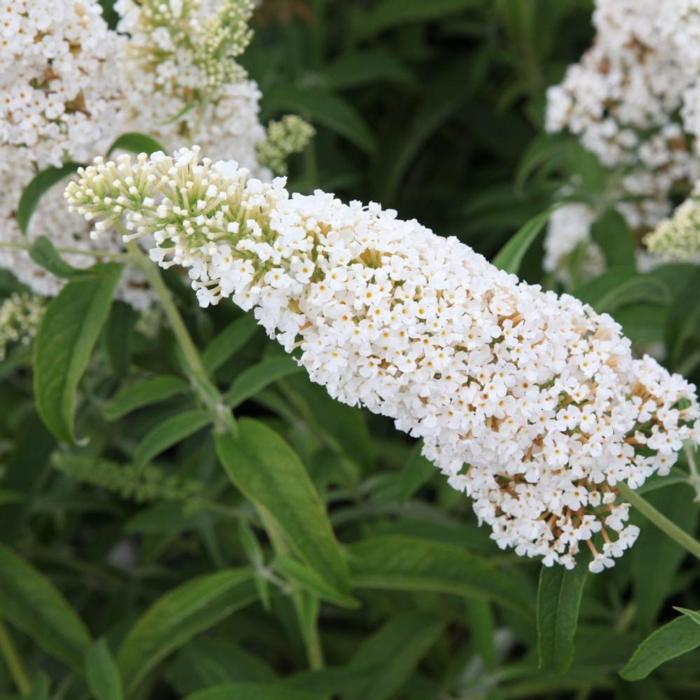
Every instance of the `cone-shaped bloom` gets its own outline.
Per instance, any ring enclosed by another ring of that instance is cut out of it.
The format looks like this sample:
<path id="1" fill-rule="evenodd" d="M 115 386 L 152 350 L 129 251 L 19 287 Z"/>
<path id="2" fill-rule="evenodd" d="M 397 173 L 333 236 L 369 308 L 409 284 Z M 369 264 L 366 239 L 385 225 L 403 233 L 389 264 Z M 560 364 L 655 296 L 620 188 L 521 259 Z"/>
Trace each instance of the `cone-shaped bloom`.
<path id="1" fill-rule="evenodd" d="M 698 441 L 698 407 L 693 387 L 649 358 L 635 360 L 617 322 L 570 296 L 546 292 L 498 269 L 455 238 L 441 238 L 415 221 L 404 221 L 377 205 L 345 204 L 326 192 L 289 196 L 282 179 L 263 184 L 232 162 L 200 161 L 197 149 L 179 151 L 171 158 L 162 153 L 95 164 L 81 171 L 66 193 L 72 208 L 97 223 L 95 235 L 121 225 L 127 239 L 151 240 L 151 258 L 162 266 L 185 266 L 202 307 L 228 297 L 254 316 L 289 352 L 295 351 L 311 378 L 339 400 L 393 418 L 399 429 L 424 440 L 424 453 L 447 477 L 451 486 L 472 496 L 477 517 L 491 526 L 497 544 L 571 568 L 583 542 L 595 553 L 590 569 L 600 572 L 635 541 L 638 529 L 627 524 L 629 505 L 620 502 L 614 485 L 623 480 L 636 489 L 653 473 L 667 474 L 685 440 Z"/>

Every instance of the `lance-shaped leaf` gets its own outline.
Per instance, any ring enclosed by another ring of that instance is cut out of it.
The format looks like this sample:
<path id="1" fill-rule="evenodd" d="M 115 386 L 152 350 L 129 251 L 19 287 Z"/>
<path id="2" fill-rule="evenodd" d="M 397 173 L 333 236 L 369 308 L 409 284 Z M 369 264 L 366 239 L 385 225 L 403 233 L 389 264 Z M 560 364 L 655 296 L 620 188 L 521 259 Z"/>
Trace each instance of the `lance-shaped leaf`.
<path id="1" fill-rule="evenodd" d="M 117 660 L 121 675 L 126 684 L 127 695 L 131 694 L 148 673 L 164 658 L 188 642 L 195 636 L 216 624 L 237 610 L 254 601 L 256 596 L 251 569 L 230 569 L 194 578 L 159 598 L 142 616 L 127 635 L 118 653 Z"/>
<path id="2" fill-rule="evenodd" d="M 270 519 L 276 524 L 295 554 L 342 594 L 349 592 L 349 578 L 347 566 L 330 524 L 323 502 L 299 457 L 276 432 L 258 421 L 247 419 L 240 422 L 240 434 L 237 440 L 229 434 L 216 435 L 216 443 L 218 456 L 233 484 Z"/>
<path id="3" fill-rule="evenodd" d="M 537 625 L 539 664 L 541 669 L 561 673 L 567 670 L 571 664 L 574 654 L 574 638 L 577 627 L 582 594 L 586 579 L 587 570 L 585 566 L 580 565 L 572 570 L 568 570 L 561 566 L 541 567 L 537 599 Z"/>
<path id="4" fill-rule="evenodd" d="M 530 598 L 518 579 L 493 565 L 484 558 L 470 554 L 461 547 L 415 537 L 389 535 L 370 538 L 349 546 L 353 584 L 358 587 L 389 590 L 428 591 L 493 600 L 523 612 L 529 612 Z"/>
<path id="5" fill-rule="evenodd" d="M 49 654 L 76 669 L 82 668 L 84 654 L 91 642 L 89 633 L 78 616 L 51 582 L 32 566 L 0 544 L 0 617 L 5 619 L 22 630 L 33 639 L 35 643 Z"/>
<path id="6" fill-rule="evenodd" d="M 74 443 L 74 417 L 76 408 L 78 384 L 88 365 L 93 349 L 108 316 L 114 292 L 122 269 L 118 264 L 95 265 L 89 273 L 71 280 L 48 305 L 42 320 L 35 343 L 34 358 L 34 387 L 38 412 L 49 430 L 61 441 Z"/>

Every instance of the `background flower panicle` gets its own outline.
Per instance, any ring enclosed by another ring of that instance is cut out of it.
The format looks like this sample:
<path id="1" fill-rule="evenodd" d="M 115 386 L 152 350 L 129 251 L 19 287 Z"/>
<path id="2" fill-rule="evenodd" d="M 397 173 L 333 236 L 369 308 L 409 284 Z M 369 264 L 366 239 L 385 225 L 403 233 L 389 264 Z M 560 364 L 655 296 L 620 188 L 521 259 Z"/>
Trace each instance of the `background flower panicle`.
<path id="1" fill-rule="evenodd" d="M 315 131 L 312 125 L 297 115 L 286 115 L 279 120 L 270 122 L 267 127 L 266 140 L 257 144 L 256 151 L 260 164 L 266 167 L 276 175 L 287 175 L 287 162 L 290 156 L 303 151 L 314 137 Z"/>
<path id="2" fill-rule="evenodd" d="M 41 168 L 62 165 L 66 160 L 85 161 L 107 147 L 115 135 L 122 104 L 121 84 L 113 67 L 124 39 L 110 30 L 102 17 L 100 4 L 92 0 L 0 0 L 0 143 L 17 146 L 16 161 L 29 161 Z"/>
<path id="3" fill-rule="evenodd" d="M 700 253 L 700 188 L 696 187 L 695 192 L 674 211 L 672 217 L 663 220 L 650 235 L 646 237 L 645 242 L 651 252 L 665 259 L 678 260 L 697 260 Z"/>
<path id="4" fill-rule="evenodd" d="M 265 131 L 259 120 L 260 91 L 236 60 L 249 44 L 252 34 L 249 22 L 254 4 L 249 0 L 180 0 L 135 2 L 122 0 L 115 7 L 121 16 L 118 31 L 110 31 L 102 17 L 99 0 L 21 0 L 15 3 L 0 1 L 2 48 L 0 52 L 0 210 L 1 242 L 17 246 L 32 242 L 39 235 L 47 235 L 56 247 L 65 251 L 88 249 L 92 246 L 83 220 L 67 211 L 60 186 L 43 195 L 25 235 L 17 226 L 16 213 L 21 193 L 39 168 L 62 165 L 66 160 L 85 161 L 104 151 L 121 132 L 133 131 L 149 133 L 172 148 L 189 142 L 193 135 L 223 157 L 238 159 L 261 177 L 271 177 L 270 170 L 259 164 L 255 145 L 265 143 Z M 40 295 L 53 296 L 63 283 L 35 263 L 25 250 L 0 246 L 0 265 Z M 152 298 L 138 270 L 126 269 L 117 295 L 141 311 L 149 306 Z M 274 165 L 281 168 L 282 149 L 299 145 L 301 130 L 294 130 L 278 145 Z M 95 260 L 88 254 L 64 253 L 73 266 L 86 267 Z M 122 249 L 119 240 L 106 240 L 99 247 L 112 254 Z"/>
<path id="5" fill-rule="evenodd" d="M 55 186 L 41 198 L 26 233 L 19 229 L 16 214 L 22 192 L 38 171 L 49 166 L 60 166 L 69 161 L 85 161 L 106 150 L 123 129 L 125 116 L 124 85 L 114 68 L 127 40 L 108 28 L 98 0 L 62 0 L 58 2 L 43 0 L 3 0 L 0 4 L 3 43 L 0 52 L 0 242 L 17 246 L 30 244 L 40 235 L 47 235 L 58 249 L 77 251 L 91 248 L 84 221 L 67 211 L 60 186 Z M 0 246 L 0 267 L 10 270 L 18 280 L 40 295 L 54 296 L 63 283 L 34 262 L 25 250 Z M 140 273 L 127 269 L 118 296 L 138 308 L 145 308 L 151 300 Z M 76 267 L 86 267 L 94 262 L 94 255 L 66 254 L 66 260 Z M 114 240 L 103 247 L 109 252 L 117 252 L 121 246 Z"/>
<path id="6" fill-rule="evenodd" d="M 0 361 L 5 360 L 9 348 L 14 345 L 29 345 L 36 335 L 44 310 L 44 302 L 40 297 L 24 292 L 16 292 L 0 303 Z"/>
<path id="7" fill-rule="evenodd" d="M 549 89 L 546 125 L 549 132 L 567 130 L 576 135 L 584 146 L 598 157 L 603 165 L 618 172 L 618 180 L 609 195 L 631 228 L 645 230 L 653 229 L 672 209 L 671 192 L 677 186 L 687 186 L 700 176 L 700 160 L 695 139 L 700 133 L 700 123 L 697 98 L 699 89 L 697 38 L 700 34 L 700 4 L 695 0 L 672 0 L 662 3 L 651 0 L 597 0 L 594 21 L 596 32 L 595 42 L 578 63 L 569 67 L 562 83 Z M 548 235 L 552 239 L 563 234 L 561 227 L 551 226 Z M 568 252 L 567 245 L 551 243 L 549 247 Z"/>
<path id="8" fill-rule="evenodd" d="M 197 0 L 147 0 L 139 4 L 132 0 L 118 0 L 115 7 L 120 16 L 118 30 L 130 37 L 124 45 L 121 63 L 125 82 L 130 88 L 128 92 L 128 129 L 143 131 L 152 135 L 170 149 L 196 141 L 220 157 L 236 159 L 262 176 L 269 176 L 259 168 L 255 145 L 265 140 L 265 131 L 259 120 L 260 91 L 256 83 L 248 77 L 236 59 L 246 48 L 252 36 L 249 22 L 253 9 L 252 0 L 224 0 L 214 3 Z"/>
<path id="9" fill-rule="evenodd" d="M 570 256 L 583 244 L 588 242 L 590 229 L 596 219 L 596 213 L 590 205 L 580 202 L 573 202 L 559 206 L 552 212 L 549 222 L 549 231 L 544 243 L 545 251 L 543 266 L 545 270 L 550 271 L 556 270 L 564 259 Z M 604 268 L 604 257 L 602 252 L 596 244 L 591 242 L 585 245 L 582 275 L 592 277 L 602 272 Z M 568 274 L 565 267 L 560 274 L 565 281 L 569 282 Z"/>
<path id="10" fill-rule="evenodd" d="M 197 148 L 179 150 L 172 159 L 162 153 L 106 163 L 100 158 L 66 189 L 72 207 L 95 224 L 97 238 L 121 219 L 131 240 L 152 236 L 151 258 L 163 266 L 186 266 L 202 307 L 230 297 L 245 310 L 252 309 L 258 322 L 290 352 L 296 350 L 311 379 L 325 386 L 333 398 L 394 418 L 397 428 L 424 440 L 424 454 L 440 468 L 454 488 L 471 495 L 478 518 L 491 526 L 496 543 L 524 555 L 571 567 L 584 544 L 593 551 L 592 572 L 609 567 L 635 540 L 639 530 L 628 523 L 629 504 L 619 502 L 616 484 L 622 481 L 637 489 L 651 474 L 667 475 L 684 441 L 700 441 L 700 413 L 693 386 L 647 357 L 635 361 L 618 324 L 570 296 L 545 292 L 501 271 L 454 238 L 440 238 L 415 221 L 402 221 L 376 204 L 342 203 L 331 194 L 289 195 L 281 179 L 265 184 L 232 162 L 200 161 Z"/>

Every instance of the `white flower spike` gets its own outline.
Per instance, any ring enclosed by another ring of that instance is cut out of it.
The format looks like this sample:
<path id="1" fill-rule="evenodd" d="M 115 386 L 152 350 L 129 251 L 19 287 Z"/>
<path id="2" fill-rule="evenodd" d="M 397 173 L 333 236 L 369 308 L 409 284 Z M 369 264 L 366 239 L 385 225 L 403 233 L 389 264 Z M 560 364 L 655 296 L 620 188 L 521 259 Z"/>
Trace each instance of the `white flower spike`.
<path id="1" fill-rule="evenodd" d="M 282 179 L 262 183 L 235 163 L 200 160 L 197 147 L 166 155 L 122 157 L 115 162 L 94 161 L 65 192 L 71 207 L 96 224 L 96 236 L 119 221 L 130 239 L 152 237 L 151 258 L 164 267 L 179 265 L 187 268 L 202 307 L 229 297 L 255 317 L 289 352 L 295 351 L 311 378 L 339 400 L 393 418 L 397 428 L 424 440 L 424 454 L 438 466 L 453 487 L 473 497 L 476 515 L 491 526 L 496 543 L 524 555 L 572 568 L 582 545 L 593 551 L 592 572 L 606 568 L 634 542 L 639 530 L 628 523 L 629 504 L 619 502 L 615 484 L 622 481 L 637 489 L 653 474 L 667 475 L 683 442 L 700 440 L 700 412 L 693 387 L 648 357 L 636 361 L 616 321 L 569 296 L 546 292 L 498 269 L 455 238 L 441 238 L 415 221 L 402 221 L 376 204 L 344 203 L 324 192 L 290 196 Z"/>

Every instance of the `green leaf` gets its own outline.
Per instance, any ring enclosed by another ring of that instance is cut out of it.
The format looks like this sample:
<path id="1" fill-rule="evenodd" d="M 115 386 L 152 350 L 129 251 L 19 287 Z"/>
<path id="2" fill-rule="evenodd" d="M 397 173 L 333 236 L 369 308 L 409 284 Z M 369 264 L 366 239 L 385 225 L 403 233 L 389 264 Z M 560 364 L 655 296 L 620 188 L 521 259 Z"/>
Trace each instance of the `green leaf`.
<path id="1" fill-rule="evenodd" d="M 654 670 L 665 662 L 678 657 L 700 646 L 700 625 L 686 613 L 659 628 L 642 641 L 620 673 L 621 677 L 628 681 L 640 680 L 646 677 Z"/>
<path id="2" fill-rule="evenodd" d="M 375 172 L 375 185 L 381 194 L 380 201 L 386 206 L 390 206 L 393 202 L 409 167 L 420 151 L 444 123 L 463 105 L 483 79 L 488 65 L 488 56 L 483 52 L 475 57 L 471 55 L 464 59 L 457 59 L 431 84 L 427 86 L 422 100 L 409 124 L 401 124 L 395 140 L 389 140 L 386 147 L 382 149 Z"/>
<path id="3" fill-rule="evenodd" d="M 591 226 L 591 236 L 604 253 L 608 267 L 622 266 L 635 267 L 636 250 L 637 246 L 634 235 L 620 213 L 613 209 L 610 209 Z"/>
<path id="4" fill-rule="evenodd" d="M 243 700 L 319 700 L 319 697 L 297 690 L 293 690 L 281 683 L 276 684 L 270 683 L 233 683 L 216 686 L 198 691 L 185 697 L 184 700 L 234 700 L 238 699 Z"/>
<path id="5" fill-rule="evenodd" d="M 141 153 L 151 154 L 160 151 L 165 152 L 164 148 L 158 141 L 147 135 L 135 132 L 130 132 L 121 135 L 112 143 L 107 152 L 108 157 L 114 150 L 123 150 L 138 154 Z"/>
<path id="6" fill-rule="evenodd" d="M 314 570 L 290 557 L 278 556 L 272 563 L 273 569 L 291 581 L 318 598 L 345 608 L 354 609 L 359 607 L 359 602 L 350 596 L 340 594 L 332 587 Z"/>
<path id="7" fill-rule="evenodd" d="M 490 603 L 484 600 L 473 599 L 467 601 L 467 617 L 470 633 L 474 641 L 474 646 L 480 655 L 487 670 L 492 670 L 496 667 L 497 661 L 496 638 L 496 627 L 492 607 Z"/>
<path id="8" fill-rule="evenodd" d="M 275 681 L 275 673 L 261 658 L 245 650 L 230 640 L 201 638 L 192 641 L 181 648 L 168 664 L 165 676 L 181 697 L 201 689 L 228 683 L 266 683 Z"/>
<path id="9" fill-rule="evenodd" d="M 313 122 L 322 125 L 346 138 L 364 151 L 373 152 L 376 146 L 371 129 L 351 103 L 330 92 L 317 89 L 304 89 L 289 85 L 279 85 L 265 93 L 265 103 L 268 111 L 288 111 L 299 112 Z"/>
<path id="10" fill-rule="evenodd" d="M 561 566 L 541 567 L 537 597 L 537 627 L 539 666 L 543 670 L 563 673 L 570 667 L 574 654 L 574 638 L 577 630 L 580 605 L 587 572 L 586 567 L 580 564 L 570 571 Z"/>
<path id="11" fill-rule="evenodd" d="M 423 0 L 381 0 L 369 10 L 364 9 L 358 13 L 358 19 L 355 23 L 353 32 L 356 38 L 363 39 L 396 26 L 412 22 L 423 22 L 439 19 L 458 12 L 481 5 L 481 0 L 431 0 L 427 2 Z"/>
<path id="12" fill-rule="evenodd" d="M 32 566 L 17 556 L 10 550 L 0 544 L 0 618 L 4 618 L 30 636 L 36 644 L 48 653 L 75 669 L 82 669 L 84 652 L 90 644 L 90 635 L 80 619 L 53 584 Z"/>
<path id="13" fill-rule="evenodd" d="M 113 305 L 106 327 L 105 337 L 106 347 L 112 367 L 117 375 L 124 376 L 128 371 L 131 354 L 131 347 L 134 329 L 139 316 L 137 312 L 129 305 L 121 301 L 116 301 Z"/>
<path id="14" fill-rule="evenodd" d="M 396 616 L 362 644 L 350 662 L 350 667 L 356 669 L 359 682 L 357 688 L 347 694 L 348 700 L 388 700 L 394 697 L 406 684 L 420 661 L 441 635 L 445 624 L 436 616 L 418 612 L 408 612 Z"/>
<path id="15" fill-rule="evenodd" d="M 135 410 L 188 392 L 190 387 L 187 382 L 177 377 L 164 375 L 138 381 L 121 389 L 109 402 L 103 409 L 103 413 L 108 420 L 113 421 Z"/>
<path id="16" fill-rule="evenodd" d="M 349 592 L 349 576 L 347 566 L 327 516 L 324 505 L 299 457 L 277 433 L 262 423 L 248 418 L 239 423 L 240 434 L 237 440 L 228 434 L 216 435 L 217 455 L 234 485 L 270 519 L 279 527 L 295 554 L 342 594 Z"/>
<path id="17" fill-rule="evenodd" d="M 253 566 L 255 574 L 255 583 L 258 596 L 265 610 L 269 611 L 271 604 L 269 588 L 269 580 L 263 573 L 265 566 L 265 558 L 255 533 L 246 520 L 241 519 L 239 526 L 239 532 L 241 544 L 248 560 Z"/>
<path id="18" fill-rule="evenodd" d="M 32 682 L 31 689 L 28 695 L 22 696 L 27 700 L 49 700 L 50 696 L 50 681 L 45 672 L 41 671 L 32 678 Z"/>
<path id="19" fill-rule="evenodd" d="M 505 271 L 515 274 L 517 274 L 525 254 L 543 230 L 552 213 L 553 209 L 551 208 L 539 214 L 523 225 L 521 229 L 506 243 L 493 260 L 493 265 Z"/>
<path id="20" fill-rule="evenodd" d="M 0 489 L 0 506 L 7 504 L 12 504 L 20 502 L 23 500 L 23 495 L 17 492 L 8 490 Z"/>
<path id="21" fill-rule="evenodd" d="M 572 141 L 569 135 L 547 133 L 537 136 L 528 147 L 519 163 L 515 178 L 515 189 L 518 194 L 522 194 L 524 186 L 533 172 L 539 168 L 546 166 L 548 170 L 553 167 L 561 168 L 561 162 L 566 155 L 570 153 L 572 146 Z"/>
<path id="22" fill-rule="evenodd" d="M 700 611 L 695 611 L 680 607 L 674 606 L 674 609 L 693 620 L 696 624 L 700 625 Z"/>
<path id="23" fill-rule="evenodd" d="M 69 279 L 81 274 L 86 274 L 84 269 L 75 268 L 64 261 L 53 244 L 47 237 L 42 235 L 35 239 L 29 252 L 30 256 L 34 262 L 54 275 L 61 278 Z"/>
<path id="24" fill-rule="evenodd" d="M 94 347 L 109 313 L 113 295 L 121 273 L 121 265 L 94 265 L 90 274 L 71 280 L 48 305 L 40 325 L 34 348 L 34 386 L 37 409 L 44 423 L 59 440 L 66 442 L 74 442 L 74 417 L 76 408 L 78 384 L 87 367 Z"/>
<path id="25" fill-rule="evenodd" d="M 70 162 L 60 167 L 50 167 L 38 173 L 23 190 L 17 210 L 16 219 L 21 231 L 26 235 L 30 220 L 41 198 L 51 187 L 72 174 L 80 167 L 81 163 Z"/>
<path id="26" fill-rule="evenodd" d="M 247 569 L 230 569 L 194 578 L 162 596 L 144 613 L 127 635 L 118 653 L 117 660 L 121 675 L 126 683 L 126 694 L 131 695 L 148 673 L 162 660 L 197 635 L 218 623 L 236 611 L 254 601 L 256 597 L 251 571 Z"/>
<path id="27" fill-rule="evenodd" d="M 85 656 L 85 673 L 88 686 L 96 700 L 123 700 L 123 690 L 120 672 L 105 640 L 101 639 L 91 645 L 88 649 Z"/>
<path id="28" fill-rule="evenodd" d="M 422 447 L 422 443 L 418 442 L 414 447 L 399 476 L 398 486 L 399 490 L 398 497 L 400 501 L 405 502 L 409 500 L 423 485 L 427 483 L 436 472 L 435 466 L 421 454 Z"/>
<path id="29" fill-rule="evenodd" d="M 414 82 L 414 77 L 405 65 L 394 54 L 387 50 L 379 49 L 368 49 L 344 54 L 325 68 L 322 75 L 332 88 L 339 90 L 370 84 L 381 81 L 393 82 L 403 84 L 410 84 Z"/>
<path id="30" fill-rule="evenodd" d="M 248 368 L 239 374 L 225 395 L 225 400 L 233 409 L 271 384 L 285 377 L 303 371 L 293 358 L 287 356 L 262 359 L 259 363 Z"/>
<path id="31" fill-rule="evenodd" d="M 639 303 L 655 305 L 667 304 L 671 300 L 668 288 L 661 280 L 649 274 L 638 274 L 628 267 L 612 268 L 602 275 L 585 283 L 572 292 L 582 301 L 589 304 L 599 312 L 613 313 L 624 306 Z"/>
<path id="32" fill-rule="evenodd" d="M 160 453 L 191 436 L 203 428 L 212 421 L 208 411 L 201 409 L 192 409 L 177 414 L 165 420 L 157 425 L 147 433 L 136 448 L 133 455 L 134 463 L 138 466 L 145 465 Z"/>
<path id="33" fill-rule="evenodd" d="M 489 599 L 524 612 L 529 612 L 531 606 L 530 597 L 517 579 L 493 565 L 485 559 L 466 552 L 463 548 L 430 540 L 404 536 L 389 535 L 370 538 L 349 546 L 351 571 L 354 586 L 373 589 L 421 591 L 430 591 L 466 597 Z"/>
<path id="34" fill-rule="evenodd" d="M 249 341 L 259 327 L 252 315 L 246 315 L 230 324 L 209 343 L 202 353 L 202 360 L 205 368 L 210 375 L 218 369 L 231 357 Z"/>

